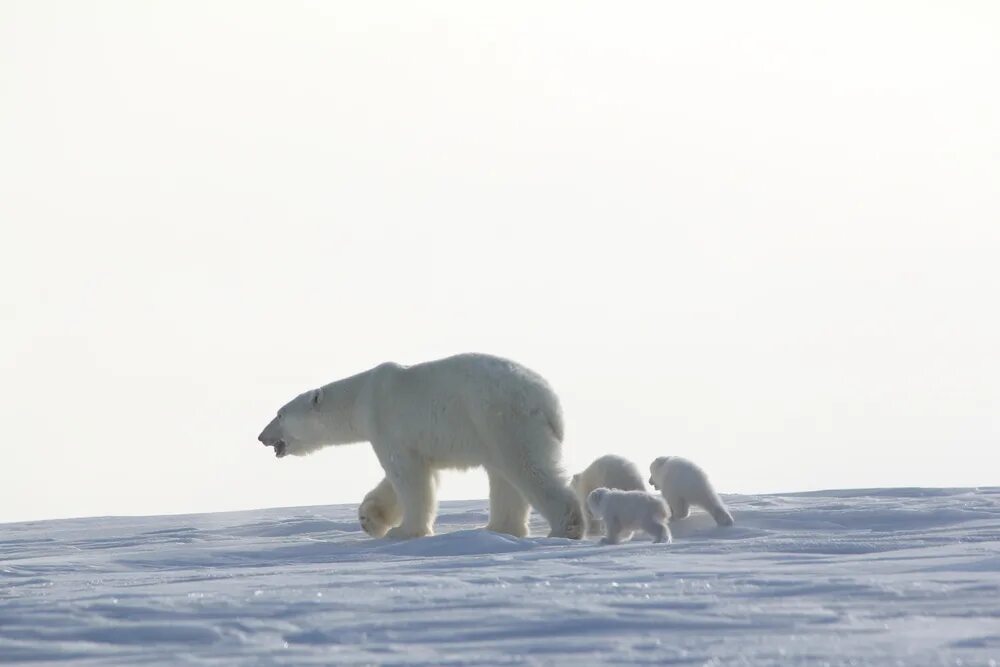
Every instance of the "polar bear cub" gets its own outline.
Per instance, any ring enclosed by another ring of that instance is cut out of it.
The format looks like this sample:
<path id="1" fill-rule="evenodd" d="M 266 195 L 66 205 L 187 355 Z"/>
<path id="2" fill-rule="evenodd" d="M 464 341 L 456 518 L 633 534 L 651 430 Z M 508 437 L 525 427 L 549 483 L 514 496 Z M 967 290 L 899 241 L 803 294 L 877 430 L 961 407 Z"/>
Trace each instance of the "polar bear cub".
<path id="1" fill-rule="evenodd" d="M 584 508 L 589 527 L 588 532 L 592 534 L 603 534 L 603 526 L 600 520 L 594 516 L 589 507 L 587 499 L 592 491 L 602 487 L 610 489 L 645 491 L 646 487 L 638 467 L 632 462 L 620 456 L 610 454 L 596 458 L 584 471 L 572 476 L 570 484 Z"/>
<path id="2" fill-rule="evenodd" d="M 655 543 L 671 543 L 671 534 L 667 525 L 669 510 L 662 498 L 654 494 L 643 491 L 631 490 L 627 491 L 610 489 L 601 487 L 592 491 L 587 497 L 586 504 L 591 513 L 606 524 L 606 536 L 601 540 L 601 544 L 617 544 L 631 539 L 635 530 L 643 530 L 652 536 Z"/>
<path id="3" fill-rule="evenodd" d="M 674 456 L 666 456 L 655 459 L 650 466 L 651 475 L 649 481 L 652 486 L 660 491 L 671 511 L 671 521 L 688 518 L 691 505 L 700 507 L 709 512 L 719 526 L 732 526 L 735 521 L 712 486 L 704 470 L 689 460 Z"/>

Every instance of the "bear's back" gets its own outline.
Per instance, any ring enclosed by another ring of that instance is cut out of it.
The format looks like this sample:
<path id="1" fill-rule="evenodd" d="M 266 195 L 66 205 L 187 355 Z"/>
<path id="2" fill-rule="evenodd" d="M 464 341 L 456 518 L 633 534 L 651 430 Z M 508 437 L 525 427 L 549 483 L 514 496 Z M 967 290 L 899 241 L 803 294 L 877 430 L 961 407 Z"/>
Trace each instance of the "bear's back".
<path id="1" fill-rule="evenodd" d="M 602 486 L 610 489 L 631 490 L 645 491 L 646 488 L 641 474 L 637 466 L 631 461 L 618 455 L 610 454 L 599 457 L 583 472 L 583 485 L 585 489 L 594 489 Z"/>

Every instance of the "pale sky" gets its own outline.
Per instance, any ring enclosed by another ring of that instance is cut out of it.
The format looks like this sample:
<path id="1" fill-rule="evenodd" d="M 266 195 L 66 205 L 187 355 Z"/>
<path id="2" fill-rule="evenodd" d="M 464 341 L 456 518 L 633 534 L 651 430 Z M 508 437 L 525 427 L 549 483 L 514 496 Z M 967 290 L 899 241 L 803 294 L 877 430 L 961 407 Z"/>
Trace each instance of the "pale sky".
<path id="1" fill-rule="evenodd" d="M 704 465 L 722 492 L 772 492 L 845 487 L 998 485 L 1000 476 L 1000 6 L 993 2 L 736 3 L 204 2 L 6 2 L 0 4 L 0 367 L 4 453 L 0 461 L 0 521 L 112 514 L 149 514 L 357 502 L 382 476 L 369 445 L 334 447 L 308 458 L 277 460 L 254 439 L 279 406 L 299 392 L 391 360 L 409 364 L 471 350 L 508 356 L 544 374 L 561 396 L 567 425 L 564 459 L 573 472 L 603 453 L 619 452 L 645 468 L 656 455 L 684 455 Z M 441 498 L 486 498 L 484 474 L 446 475 Z"/>

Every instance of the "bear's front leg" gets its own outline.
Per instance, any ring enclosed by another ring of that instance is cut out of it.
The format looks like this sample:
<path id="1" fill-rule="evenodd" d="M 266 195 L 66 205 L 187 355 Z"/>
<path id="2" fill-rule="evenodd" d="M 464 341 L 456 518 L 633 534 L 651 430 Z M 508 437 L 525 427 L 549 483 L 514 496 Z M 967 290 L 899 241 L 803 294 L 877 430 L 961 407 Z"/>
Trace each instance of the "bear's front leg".
<path id="1" fill-rule="evenodd" d="M 410 454 L 397 454 L 390 457 L 386 471 L 402 509 L 402 521 L 400 525 L 389 530 L 385 537 L 392 539 L 407 539 L 432 535 L 437 506 L 436 501 L 436 479 L 434 473 L 420 457 Z"/>
<path id="2" fill-rule="evenodd" d="M 358 512 L 359 521 L 364 531 L 372 537 L 381 538 L 393 527 L 399 525 L 402 519 L 402 511 L 397 498 L 395 490 L 388 478 L 383 478 L 379 484 L 366 495 L 359 507 Z"/>

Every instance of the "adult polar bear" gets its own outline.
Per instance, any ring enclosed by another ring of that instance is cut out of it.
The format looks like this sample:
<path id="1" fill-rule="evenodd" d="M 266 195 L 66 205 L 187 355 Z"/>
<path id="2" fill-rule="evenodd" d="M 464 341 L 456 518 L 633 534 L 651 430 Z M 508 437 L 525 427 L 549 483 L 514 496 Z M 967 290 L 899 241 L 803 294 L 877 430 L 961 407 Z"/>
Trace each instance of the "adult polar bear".
<path id="1" fill-rule="evenodd" d="M 375 534 L 402 520 L 386 534 L 393 539 L 432 535 L 436 508 L 436 471 L 444 468 L 464 469 L 485 466 L 490 482 L 490 517 L 487 529 L 519 536 L 528 535 L 529 505 L 535 507 L 551 525 L 550 535 L 580 539 L 586 529 L 581 506 L 566 482 L 560 465 L 563 424 L 557 396 L 541 376 L 511 361 L 483 354 L 464 354 L 407 367 L 392 362 L 301 394 L 282 407 L 258 437 L 265 446 L 274 448 L 276 456 L 305 455 L 329 445 L 370 442 L 387 476 L 364 500 L 372 517 L 361 516 L 366 531 Z"/>

